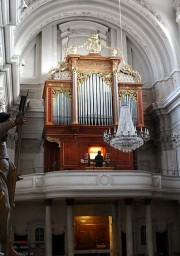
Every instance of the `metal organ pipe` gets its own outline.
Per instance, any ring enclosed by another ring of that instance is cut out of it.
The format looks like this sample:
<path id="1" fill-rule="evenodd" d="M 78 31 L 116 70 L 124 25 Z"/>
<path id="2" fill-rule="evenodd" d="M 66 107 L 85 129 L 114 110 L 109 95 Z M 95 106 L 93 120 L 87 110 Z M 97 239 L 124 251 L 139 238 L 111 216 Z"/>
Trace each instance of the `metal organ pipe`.
<path id="1" fill-rule="evenodd" d="M 128 95 L 124 95 L 124 96 L 120 102 L 120 109 L 122 104 L 127 104 L 128 102 L 129 106 L 129 109 L 132 116 L 133 121 L 134 125 L 137 125 L 137 103 L 131 96 L 127 94 Z"/>
<path id="2" fill-rule="evenodd" d="M 78 92 L 78 96 L 79 112 L 78 114 L 79 118 L 78 120 L 80 125 L 112 125 L 113 123 L 112 112 L 112 94 L 111 87 L 105 83 L 105 81 L 97 74 L 92 74 L 81 85 L 79 85 Z"/>
<path id="3" fill-rule="evenodd" d="M 59 125 L 69 125 L 71 120 L 71 100 L 63 93 L 58 93 L 60 94 L 56 95 L 53 101 L 53 123 Z"/>

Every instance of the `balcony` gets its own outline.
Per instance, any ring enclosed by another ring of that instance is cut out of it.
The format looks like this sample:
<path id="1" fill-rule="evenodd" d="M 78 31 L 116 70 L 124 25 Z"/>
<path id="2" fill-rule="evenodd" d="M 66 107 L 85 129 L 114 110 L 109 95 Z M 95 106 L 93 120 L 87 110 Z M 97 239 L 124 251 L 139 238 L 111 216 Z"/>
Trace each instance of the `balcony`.
<path id="1" fill-rule="evenodd" d="M 139 170 L 137 171 L 133 171 L 95 170 L 67 170 L 63 171 L 58 171 L 43 173 L 38 173 L 23 175 L 23 180 L 17 182 L 15 199 L 16 201 L 37 199 L 56 198 L 77 198 L 82 199 L 89 198 L 95 198 L 118 199 L 127 197 L 140 198 L 153 198 L 176 199 L 180 194 L 180 177 L 170 176 L 166 176 L 159 173 L 153 173 Z"/>

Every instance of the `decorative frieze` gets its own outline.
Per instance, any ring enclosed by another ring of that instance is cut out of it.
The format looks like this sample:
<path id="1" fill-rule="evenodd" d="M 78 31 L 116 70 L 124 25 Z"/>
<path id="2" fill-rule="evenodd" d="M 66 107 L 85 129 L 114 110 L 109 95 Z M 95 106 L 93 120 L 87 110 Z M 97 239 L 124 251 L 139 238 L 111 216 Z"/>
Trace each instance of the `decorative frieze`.
<path id="1" fill-rule="evenodd" d="M 6 112 L 6 108 L 5 99 L 0 99 L 0 112 Z"/>
<path id="2" fill-rule="evenodd" d="M 177 131 L 172 133 L 171 138 L 175 147 L 178 147 L 180 144 L 180 127 L 178 131 L 177 129 Z"/>

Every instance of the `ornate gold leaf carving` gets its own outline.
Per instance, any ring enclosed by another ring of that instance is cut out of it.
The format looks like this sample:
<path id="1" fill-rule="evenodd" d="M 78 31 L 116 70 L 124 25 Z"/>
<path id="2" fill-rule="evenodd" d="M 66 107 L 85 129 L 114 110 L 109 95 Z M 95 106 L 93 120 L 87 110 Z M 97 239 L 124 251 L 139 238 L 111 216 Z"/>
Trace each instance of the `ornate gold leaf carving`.
<path id="1" fill-rule="evenodd" d="M 101 72 L 97 70 L 89 70 L 91 71 L 83 70 L 78 70 L 77 73 L 77 84 L 80 85 L 86 80 L 89 79 L 87 78 L 93 74 L 96 74 L 100 76 L 106 83 L 108 85 L 112 86 L 112 72 L 106 71 L 101 71 Z"/>
<path id="2" fill-rule="evenodd" d="M 50 137 L 48 136 L 47 135 L 46 140 L 50 142 L 54 142 L 58 144 L 58 147 L 61 147 L 61 143 L 59 139 L 54 137 Z"/>
<path id="3" fill-rule="evenodd" d="M 60 72 L 62 72 L 68 69 L 68 63 L 65 61 L 61 61 L 63 62 L 58 62 L 57 66 L 50 69 L 47 76 L 48 79 L 52 79 L 53 74 Z"/>
<path id="4" fill-rule="evenodd" d="M 92 33 L 90 37 L 88 38 L 87 43 L 87 50 L 91 53 L 100 53 L 102 48 L 101 43 L 99 39 L 99 35 L 97 34 Z"/>
<path id="5" fill-rule="evenodd" d="M 58 94 L 62 93 L 66 96 L 71 100 L 72 98 L 72 93 L 71 88 L 60 87 L 62 88 L 57 88 L 52 90 L 52 98 L 54 99 Z"/>
<path id="6" fill-rule="evenodd" d="M 111 63 L 109 62 L 104 62 L 106 61 L 102 62 L 91 62 L 83 61 L 79 61 L 78 64 L 79 66 L 83 66 L 86 67 L 90 66 L 93 67 L 91 66 L 98 67 L 109 67 L 111 70 Z"/>
<path id="7" fill-rule="evenodd" d="M 137 95 L 136 91 L 132 90 L 123 90 L 119 89 L 119 93 L 118 91 L 119 97 L 120 102 L 124 97 L 125 95 L 129 95 L 136 103 L 137 101 Z"/>
<path id="8" fill-rule="evenodd" d="M 67 56 L 71 50 L 74 54 L 78 52 L 76 51 L 81 48 L 85 48 L 86 47 L 90 54 L 91 53 L 100 53 L 103 48 L 107 49 L 111 51 L 113 56 L 118 56 L 118 53 L 121 59 L 123 58 L 122 53 L 118 48 L 112 48 L 106 45 L 105 45 L 100 41 L 99 36 L 99 35 L 95 33 L 91 33 L 89 37 L 86 42 L 81 45 L 77 45 L 71 46 L 67 48 L 66 47 L 65 56 Z"/>
<path id="9" fill-rule="evenodd" d="M 124 63 L 122 67 L 118 73 L 118 78 L 121 76 L 121 72 L 125 74 L 130 75 L 136 78 L 138 80 L 135 82 L 141 82 L 141 80 L 142 80 L 140 75 L 138 71 L 132 69 L 132 68 L 129 64 L 125 63 Z"/>

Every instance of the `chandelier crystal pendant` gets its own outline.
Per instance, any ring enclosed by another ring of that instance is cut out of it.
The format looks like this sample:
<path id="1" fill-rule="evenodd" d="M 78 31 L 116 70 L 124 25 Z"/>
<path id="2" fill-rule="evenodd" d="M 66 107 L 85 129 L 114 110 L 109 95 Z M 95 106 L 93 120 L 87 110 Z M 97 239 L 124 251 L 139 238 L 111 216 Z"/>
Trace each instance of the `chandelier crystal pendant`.
<path id="1" fill-rule="evenodd" d="M 148 129 L 144 128 L 143 130 L 142 126 L 138 132 L 133 124 L 132 116 L 130 112 L 128 103 L 126 104 L 121 105 L 119 122 L 118 124 L 117 133 L 116 131 L 116 127 L 114 127 L 114 131 L 112 133 L 110 128 L 104 132 L 104 141 L 108 143 L 113 147 L 124 152 L 130 152 L 141 146 L 147 141 L 150 139 L 149 133 Z"/>

